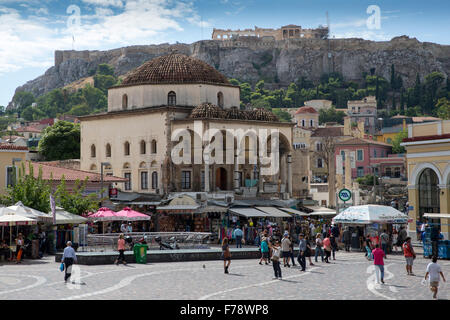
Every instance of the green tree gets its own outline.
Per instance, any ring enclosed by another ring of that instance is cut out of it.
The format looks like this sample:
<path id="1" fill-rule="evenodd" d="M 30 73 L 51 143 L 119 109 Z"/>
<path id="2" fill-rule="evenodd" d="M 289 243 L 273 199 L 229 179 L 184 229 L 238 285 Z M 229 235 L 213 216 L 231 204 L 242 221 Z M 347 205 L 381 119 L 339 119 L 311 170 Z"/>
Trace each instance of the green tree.
<path id="1" fill-rule="evenodd" d="M 114 76 L 114 68 L 111 66 L 107 64 L 99 64 L 97 68 L 97 74 L 102 75 L 107 75 Z"/>
<path id="2" fill-rule="evenodd" d="M 326 109 L 320 109 L 319 112 L 319 124 L 323 124 L 327 122 L 336 122 L 340 124 L 344 124 L 344 117 L 347 115 L 342 111 L 338 111 L 333 107 Z"/>
<path id="3" fill-rule="evenodd" d="M 55 194 L 55 199 L 57 204 L 62 207 L 69 212 L 80 215 L 84 214 L 88 212 L 94 212 L 98 210 L 99 204 L 99 200 L 96 194 L 92 193 L 85 195 L 85 191 L 87 184 L 87 177 L 85 181 L 76 180 L 75 184 L 70 193 L 66 187 L 65 177 L 63 176 L 60 183 L 57 188 Z"/>
<path id="4" fill-rule="evenodd" d="M 104 95 L 107 95 L 107 92 L 110 87 L 114 86 L 117 82 L 117 78 L 111 75 L 100 75 L 98 74 L 94 76 L 94 87 L 97 88 L 102 91 Z"/>
<path id="5" fill-rule="evenodd" d="M 400 153 L 404 153 L 406 152 L 404 147 L 400 145 L 404 139 L 408 137 L 408 132 L 407 130 L 403 130 L 403 131 L 399 133 L 395 136 L 392 144 L 393 144 L 392 152 L 397 154 Z"/>
<path id="6" fill-rule="evenodd" d="M 450 118 L 450 101 L 446 98 L 440 98 L 437 103 L 436 106 L 437 113 L 438 117 L 442 119 L 449 120 Z"/>
<path id="7" fill-rule="evenodd" d="M 58 121 L 52 126 L 45 128 L 42 138 L 39 142 L 38 149 L 41 154 L 49 161 L 54 160 L 79 159 L 80 155 L 80 125 L 64 121 Z"/>
<path id="8" fill-rule="evenodd" d="M 290 122 L 292 121 L 292 117 L 290 113 L 285 110 L 279 109 L 272 109 L 273 113 L 281 120 L 279 121 L 286 122 Z"/>
<path id="9" fill-rule="evenodd" d="M 252 100 L 252 106 L 255 108 L 265 108 L 263 109 L 271 110 L 271 108 L 270 103 L 266 100 L 262 98 L 258 98 L 260 99 Z"/>
<path id="10" fill-rule="evenodd" d="M 90 110 L 89 106 L 85 103 L 83 103 L 72 107 L 72 108 L 68 113 L 72 115 L 79 116 L 87 115 L 90 114 Z"/>
<path id="11" fill-rule="evenodd" d="M 35 102 L 35 98 L 33 94 L 29 92 L 24 91 L 20 91 L 15 94 L 12 100 L 16 110 L 19 112 L 23 111 L 26 108 L 32 105 L 33 102 Z"/>
<path id="12" fill-rule="evenodd" d="M 84 99 L 86 103 L 91 111 L 100 110 L 107 110 L 107 98 L 103 92 L 99 89 L 93 87 L 89 85 L 86 85 L 83 89 L 82 91 Z"/>
<path id="13" fill-rule="evenodd" d="M 50 183 L 42 178 L 42 168 L 40 167 L 37 177 L 34 176 L 34 168 L 30 161 L 28 164 L 28 174 L 26 174 L 25 163 L 21 163 L 18 174 L 18 178 L 14 186 L 9 186 L 5 195 L 2 195 L 1 201 L 3 204 L 8 206 L 20 201 L 26 206 L 30 207 L 45 213 L 50 211 L 50 202 L 49 200 L 51 189 Z"/>

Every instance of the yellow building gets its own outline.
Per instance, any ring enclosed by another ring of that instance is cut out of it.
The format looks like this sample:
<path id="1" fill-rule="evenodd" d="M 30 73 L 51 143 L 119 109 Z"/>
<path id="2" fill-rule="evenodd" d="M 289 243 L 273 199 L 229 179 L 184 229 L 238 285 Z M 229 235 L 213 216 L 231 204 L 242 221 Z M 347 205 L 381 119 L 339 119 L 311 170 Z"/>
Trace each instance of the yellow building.
<path id="1" fill-rule="evenodd" d="M 0 146 L 0 166 L 3 170 L 0 170 L 0 192 L 5 193 L 7 186 L 14 182 L 13 171 L 13 164 L 16 168 L 16 177 L 18 174 L 18 170 L 20 162 L 24 162 L 26 160 L 26 156 L 28 152 L 28 148 L 26 147 L 13 145 L 13 144 L 2 143 Z"/>
<path id="2" fill-rule="evenodd" d="M 416 234 L 416 220 L 423 220 L 424 213 L 450 213 L 450 120 L 442 120 L 434 122 L 408 125 L 408 138 L 404 139 L 401 145 L 405 147 L 407 152 L 407 160 L 408 182 L 409 204 L 411 208 L 409 214 L 413 221 L 409 226 L 409 234 Z M 449 226 L 444 225 L 449 223 L 448 219 L 440 219 L 432 222 L 439 222 L 442 224 L 441 231 L 447 240 L 449 236 Z"/>

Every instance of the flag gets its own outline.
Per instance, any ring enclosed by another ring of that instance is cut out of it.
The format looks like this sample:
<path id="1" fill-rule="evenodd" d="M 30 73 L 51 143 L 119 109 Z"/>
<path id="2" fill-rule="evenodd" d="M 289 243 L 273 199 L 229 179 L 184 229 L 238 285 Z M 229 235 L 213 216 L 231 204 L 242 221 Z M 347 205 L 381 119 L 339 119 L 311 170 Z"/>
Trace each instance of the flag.
<path id="1" fill-rule="evenodd" d="M 53 220 L 53 224 L 56 224 L 56 209 L 55 200 L 52 194 L 50 194 L 50 201 L 51 209 Z"/>

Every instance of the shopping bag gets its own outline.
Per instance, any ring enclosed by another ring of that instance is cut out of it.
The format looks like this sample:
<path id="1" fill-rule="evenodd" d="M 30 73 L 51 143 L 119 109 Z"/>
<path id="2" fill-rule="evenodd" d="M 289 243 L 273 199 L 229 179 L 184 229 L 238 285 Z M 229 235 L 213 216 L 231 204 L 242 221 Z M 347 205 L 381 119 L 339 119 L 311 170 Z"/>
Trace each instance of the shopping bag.
<path id="1" fill-rule="evenodd" d="M 64 270 L 64 263 L 61 263 L 59 268 L 62 273 Z"/>

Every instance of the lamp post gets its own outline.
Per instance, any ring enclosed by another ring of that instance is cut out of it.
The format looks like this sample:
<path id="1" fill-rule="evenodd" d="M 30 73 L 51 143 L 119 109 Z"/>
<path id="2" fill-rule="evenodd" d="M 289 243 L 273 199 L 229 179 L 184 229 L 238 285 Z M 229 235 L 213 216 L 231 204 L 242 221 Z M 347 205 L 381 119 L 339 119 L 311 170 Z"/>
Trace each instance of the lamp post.
<path id="1" fill-rule="evenodd" d="M 103 197 L 103 166 L 108 166 L 112 165 L 108 162 L 101 162 L 101 195 L 100 204 L 101 204 Z"/>

